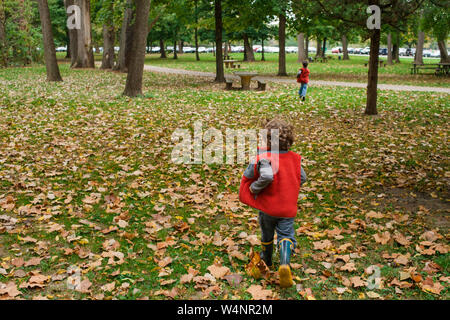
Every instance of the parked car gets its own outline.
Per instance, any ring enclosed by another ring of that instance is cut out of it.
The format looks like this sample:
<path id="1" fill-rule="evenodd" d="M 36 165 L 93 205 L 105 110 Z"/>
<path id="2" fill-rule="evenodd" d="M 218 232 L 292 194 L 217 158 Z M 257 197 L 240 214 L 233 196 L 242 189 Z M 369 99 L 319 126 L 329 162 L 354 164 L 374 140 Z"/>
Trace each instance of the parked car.
<path id="1" fill-rule="evenodd" d="M 311 53 L 316 53 L 316 51 L 317 51 L 315 47 L 308 47 L 308 52 Z"/>
<path id="2" fill-rule="evenodd" d="M 190 47 L 183 47 L 183 53 L 195 53 L 196 50 L 194 49 L 196 48 Z"/>
<path id="3" fill-rule="evenodd" d="M 63 52 L 67 51 L 67 47 L 57 47 L 56 50 L 56 52 Z"/>
<path id="4" fill-rule="evenodd" d="M 438 50 L 432 50 L 431 55 L 430 53 L 430 57 L 435 58 L 440 58 L 440 51 Z"/>
<path id="5" fill-rule="evenodd" d="M 348 53 L 350 54 L 354 54 L 355 52 L 355 48 L 347 48 Z"/>
<path id="6" fill-rule="evenodd" d="M 387 48 L 383 48 L 379 49 L 379 54 L 382 55 L 387 55 L 388 53 L 388 52 Z"/>
<path id="7" fill-rule="evenodd" d="M 342 47 L 334 47 L 333 49 L 332 47 L 331 53 L 341 53 L 343 52 Z"/>
<path id="8" fill-rule="evenodd" d="M 290 46 L 291 47 L 286 47 L 286 53 L 297 53 L 298 51 L 298 47 Z"/>
<path id="9" fill-rule="evenodd" d="M 365 47 L 365 48 L 361 50 L 361 54 L 370 54 L 370 47 Z"/>
<path id="10" fill-rule="evenodd" d="M 407 49 L 405 48 L 400 48 L 399 51 L 399 55 L 402 56 L 406 56 L 407 54 Z"/>
<path id="11" fill-rule="evenodd" d="M 432 52 L 431 50 L 423 50 L 423 57 L 430 57 Z"/>
<path id="12" fill-rule="evenodd" d="M 354 48 L 354 49 L 353 53 L 356 54 L 361 54 L 361 48 Z"/>

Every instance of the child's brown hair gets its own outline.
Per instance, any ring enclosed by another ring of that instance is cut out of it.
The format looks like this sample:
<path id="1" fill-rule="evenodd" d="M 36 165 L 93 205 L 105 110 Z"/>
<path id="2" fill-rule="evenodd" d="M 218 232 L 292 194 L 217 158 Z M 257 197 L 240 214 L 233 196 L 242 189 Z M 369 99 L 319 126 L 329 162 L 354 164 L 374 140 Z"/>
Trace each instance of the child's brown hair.
<path id="1" fill-rule="evenodd" d="M 292 145 L 294 141 L 293 127 L 291 125 L 280 119 L 276 118 L 267 122 L 264 127 L 267 131 L 267 147 L 269 151 L 271 148 L 271 130 L 279 130 L 279 150 L 284 151 L 288 151 Z"/>

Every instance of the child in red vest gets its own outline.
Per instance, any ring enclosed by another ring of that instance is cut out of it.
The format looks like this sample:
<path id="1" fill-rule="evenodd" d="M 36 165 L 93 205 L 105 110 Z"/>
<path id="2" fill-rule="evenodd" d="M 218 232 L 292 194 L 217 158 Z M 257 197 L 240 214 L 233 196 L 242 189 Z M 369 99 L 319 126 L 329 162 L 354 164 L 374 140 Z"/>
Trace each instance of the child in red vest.
<path id="1" fill-rule="evenodd" d="M 299 69 L 298 73 L 297 74 L 297 82 L 301 84 L 299 91 L 300 100 L 305 101 L 307 89 L 309 81 L 309 76 L 310 72 L 308 68 L 308 62 L 304 60 L 303 64 L 303 68 Z"/>
<path id="2" fill-rule="evenodd" d="M 290 256 L 297 243 L 295 238 L 294 225 L 294 219 L 297 213 L 297 203 L 300 187 L 306 180 L 306 175 L 301 165 L 301 156 L 289 150 L 294 140 L 292 127 L 283 121 L 275 119 L 266 124 L 267 134 L 267 149 L 258 151 L 258 155 L 255 162 L 250 164 L 245 171 L 241 182 L 239 194 L 240 201 L 259 210 L 259 222 L 262 234 L 261 239 L 262 247 L 261 258 L 269 268 L 272 264 L 274 232 L 277 233 L 277 244 L 280 254 L 279 278 L 281 287 L 289 287 L 293 285 L 292 274 L 290 268 Z M 272 141 L 271 130 L 278 130 L 278 145 Z"/>

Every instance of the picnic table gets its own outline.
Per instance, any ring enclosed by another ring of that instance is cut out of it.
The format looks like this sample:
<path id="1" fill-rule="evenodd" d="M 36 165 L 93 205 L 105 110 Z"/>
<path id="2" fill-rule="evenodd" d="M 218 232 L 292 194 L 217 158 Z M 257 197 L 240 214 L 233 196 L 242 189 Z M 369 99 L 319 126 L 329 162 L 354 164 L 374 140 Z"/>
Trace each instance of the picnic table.
<path id="1" fill-rule="evenodd" d="M 250 86 L 251 80 L 252 78 L 258 75 L 258 73 L 254 72 L 235 72 L 233 73 L 241 78 L 242 91 L 243 90 L 250 90 Z"/>
<path id="2" fill-rule="evenodd" d="M 413 66 L 411 69 L 411 74 L 420 74 L 420 70 L 434 70 L 433 74 L 438 75 L 448 75 L 450 72 L 450 63 L 430 63 L 426 64 L 413 62 L 412 64 Z"/>
<path id="3" fill-rule="evenodd" d="M 229 67 L 233 68 L 235 67 L 234 64 L 236 62 L 238 62 L 238 60 L 224 60 L 225 66 L 227 68 L 231 68 Z"/>

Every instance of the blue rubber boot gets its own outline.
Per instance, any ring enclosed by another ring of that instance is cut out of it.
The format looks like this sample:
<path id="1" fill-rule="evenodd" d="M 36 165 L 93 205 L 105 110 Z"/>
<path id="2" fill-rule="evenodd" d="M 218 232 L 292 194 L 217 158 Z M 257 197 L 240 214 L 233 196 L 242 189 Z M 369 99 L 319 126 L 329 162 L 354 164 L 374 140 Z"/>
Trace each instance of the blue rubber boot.
<path id="1" fill-rule="evenodd" d="M 293 248 L 293 244 L 291 240 L 285 238 L 280 241 L 279 245 L 280 257 L 280 266 L 278 271 L 279 277 L 280 286 L 283 288 L 287 288 L 293 286 L 293 280 L 291 271 L 290 266 L 290 259 L 292 252 Z"/>
<path id="2" fill-rule="evenodd" d="M 262 246 L 262 250 L 260 254 L 261 258 L 266 264 L 269 269 L 272 265 L 273 246 L 273 240 L 269 242 L 261 242 Z"/>

